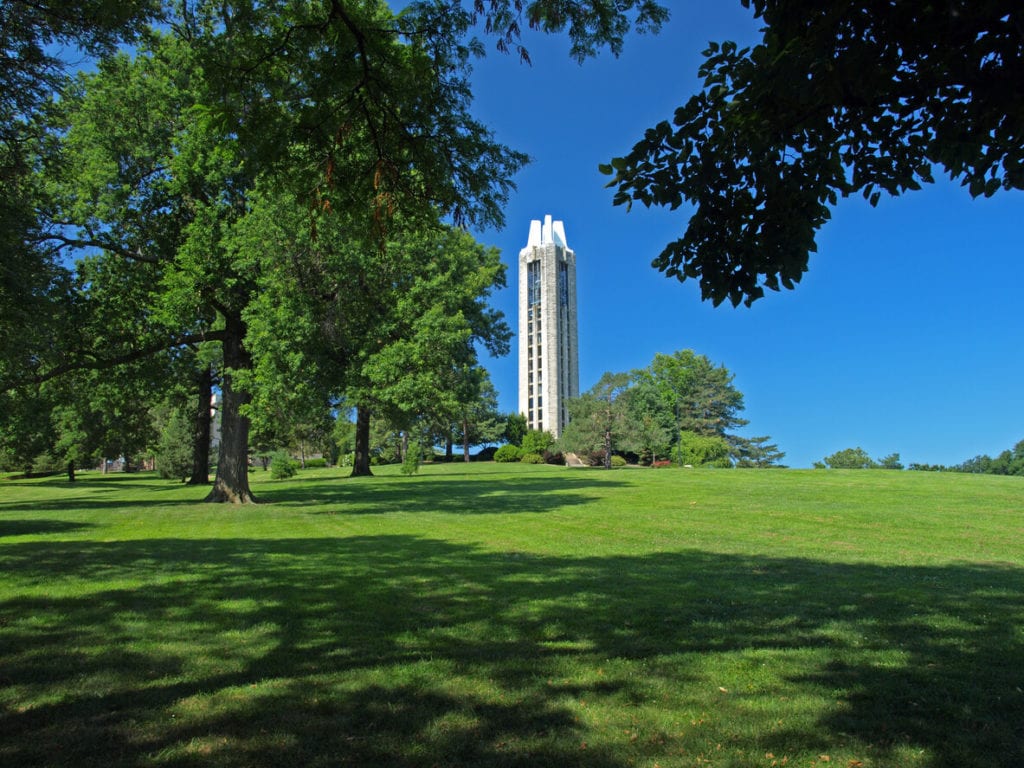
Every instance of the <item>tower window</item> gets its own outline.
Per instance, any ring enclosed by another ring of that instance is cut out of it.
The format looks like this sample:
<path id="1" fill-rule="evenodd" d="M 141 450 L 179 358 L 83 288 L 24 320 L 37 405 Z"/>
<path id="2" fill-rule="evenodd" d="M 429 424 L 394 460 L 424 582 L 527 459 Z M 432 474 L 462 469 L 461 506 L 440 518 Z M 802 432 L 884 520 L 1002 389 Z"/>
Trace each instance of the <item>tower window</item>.
<path id="1" fill-rule="evenodd" d="M 534 261 L 527 264 L 527 304 L 532 305 L 539 304 L 541 299 L 540 284 L 540 261 Z"/>

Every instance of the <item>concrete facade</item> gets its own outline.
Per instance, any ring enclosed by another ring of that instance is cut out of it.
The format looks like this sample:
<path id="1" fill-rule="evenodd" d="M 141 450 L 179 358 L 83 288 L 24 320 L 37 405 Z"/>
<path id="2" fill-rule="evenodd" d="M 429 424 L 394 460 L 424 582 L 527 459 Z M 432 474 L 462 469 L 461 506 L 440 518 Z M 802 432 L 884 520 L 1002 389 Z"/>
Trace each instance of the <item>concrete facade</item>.
<path id="1" fill-rule="evenodd" d="M 543 221 L 532 220 L 527 245 L 519 253 L 519 411 L 526 416 L 528 428 L 549 431 L 558 438 L 568 420 L 566 401 L 579 395 L 577 310 L 575 253 L 567 246 L 563 221 L 553 221 L 549 214 Z"/>

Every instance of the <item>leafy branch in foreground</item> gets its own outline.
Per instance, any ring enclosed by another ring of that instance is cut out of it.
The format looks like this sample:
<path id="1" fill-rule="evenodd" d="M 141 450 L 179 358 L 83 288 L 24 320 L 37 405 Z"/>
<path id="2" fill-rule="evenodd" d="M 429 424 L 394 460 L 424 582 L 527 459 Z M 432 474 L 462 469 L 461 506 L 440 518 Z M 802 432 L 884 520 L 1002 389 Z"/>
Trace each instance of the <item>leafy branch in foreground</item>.
<path id="1" fill-rule="evenodd" d="M 823 4 L 809 0 L 742 0 L 765 24 L 760 44 L 742 49 L 732 42 L 710 44 L 700 71 L 704 88 L 676 110 L 674 116 L 647 130 L 629 153 L 601 166 L 615 190 L 614 204 L 686 208 L 692 212 L 682 237 L 666 245 L 652 265 L 670 277 L 698 280 L 704 300 L 750 304 L 769 290 L 791 289 L 799 282 L 816 247 L 816 235 L 841 197 L 860 193 L 874 206 L 883 194 L 897 196 L 932 181 L 936 165 L 978 197 L 1024 187 L 1024 10 L 1018 0 L 953 0 L 941 3 L 896 3 L 885 0 Z"/>

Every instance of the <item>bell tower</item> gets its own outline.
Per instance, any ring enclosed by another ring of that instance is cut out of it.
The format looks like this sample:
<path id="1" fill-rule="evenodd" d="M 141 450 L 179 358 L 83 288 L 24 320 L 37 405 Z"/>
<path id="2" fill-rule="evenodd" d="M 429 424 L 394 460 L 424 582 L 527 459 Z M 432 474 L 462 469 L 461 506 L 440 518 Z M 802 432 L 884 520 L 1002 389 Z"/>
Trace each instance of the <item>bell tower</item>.
<path id="1" fill-rule="evenodd" d="M 528 242 L 519 255 L 519 411 L 526 416 L 528 428 L 549 431 L 557 438 L 568 421 L 566 400 L 579 396 L 577 310 L 575 253 L 567 246 L 564 224 L 547 215 L 543 221 L 531 220 Z"/>

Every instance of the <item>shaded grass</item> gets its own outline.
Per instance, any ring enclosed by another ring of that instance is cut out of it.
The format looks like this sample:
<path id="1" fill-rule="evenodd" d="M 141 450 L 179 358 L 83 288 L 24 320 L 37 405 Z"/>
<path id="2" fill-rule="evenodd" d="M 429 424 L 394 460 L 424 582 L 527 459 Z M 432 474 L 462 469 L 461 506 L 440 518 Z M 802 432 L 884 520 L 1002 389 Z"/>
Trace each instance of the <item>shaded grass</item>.
<path id="1" fill-rule="evenodd" d="M 350 480 L 320 469 L 280 483 L 253 474 L 260 507 L 237 509 L 197 503 L 203 492 L 144 476 L 0 483 L 0 765 L 167 766 L 387 765 L 580 766 L 676 765 L 1018 766 L 1024 759 L 1024 485 L 1013 478 L 874 472 L 573 471 L 541 466 L 427 466 L 411 479 L 381 469 L 377 478 Z"/>

